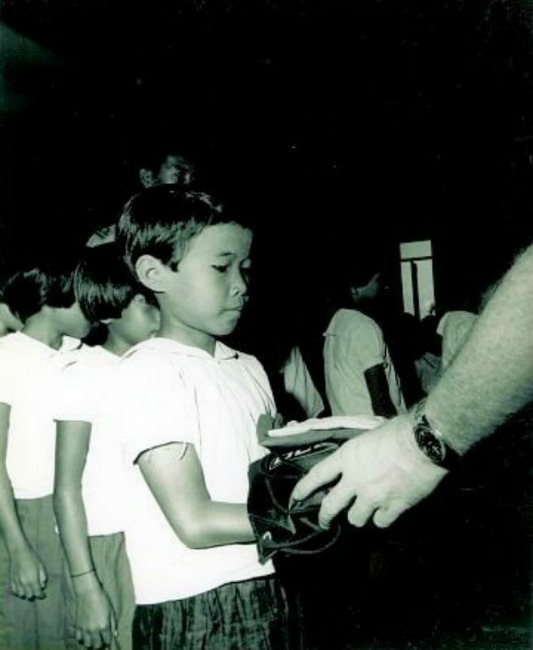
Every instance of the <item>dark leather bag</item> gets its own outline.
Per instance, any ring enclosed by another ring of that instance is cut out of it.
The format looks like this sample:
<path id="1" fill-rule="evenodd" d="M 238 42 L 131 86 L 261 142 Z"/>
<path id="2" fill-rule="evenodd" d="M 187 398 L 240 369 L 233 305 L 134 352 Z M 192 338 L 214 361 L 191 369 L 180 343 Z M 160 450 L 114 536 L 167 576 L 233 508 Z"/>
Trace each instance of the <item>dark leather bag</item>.
<path id="1" fill-rule="evenodd" d="M 290 498 L 292 491 L 296 484 L 314 465 L 328 456 L 340 446 L 340 441 L 327 440 L 288 449 L 281 448 L 252 463 L 249 468 L 249 477 L 250 487 L 247 505 L 249 518 L 255 534 L 261 563 L 265 563 L 277 553 L 288 554 L 308 554 L 321 552 L 332 545 L 338 539 L 340 532 L 339 525 L 329 529 L 322 529 L 318 523 L 318 513 L 321 501 L 327 492 L 327 488 L 315 493 L 304 501 L 291 503 Z"/>

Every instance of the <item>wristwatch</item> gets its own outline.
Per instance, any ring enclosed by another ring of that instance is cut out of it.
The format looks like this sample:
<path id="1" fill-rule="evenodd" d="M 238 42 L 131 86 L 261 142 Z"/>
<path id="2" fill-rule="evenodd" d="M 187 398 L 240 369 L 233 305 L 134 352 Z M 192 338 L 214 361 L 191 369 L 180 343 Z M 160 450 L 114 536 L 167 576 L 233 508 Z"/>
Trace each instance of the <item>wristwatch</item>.
<path id="1" fill-rule="evenodd" d="M 418 447 L 423 454 L 432 462 L 436 465 L 445 469 L 450 470 L 454 469 L 461 459 L 460 454 L 447 444 L 441 433 L 433 427 L 424 412 L 425 401 L 421 401 L 415 409 L 414 414 L 413 434 Z"/>

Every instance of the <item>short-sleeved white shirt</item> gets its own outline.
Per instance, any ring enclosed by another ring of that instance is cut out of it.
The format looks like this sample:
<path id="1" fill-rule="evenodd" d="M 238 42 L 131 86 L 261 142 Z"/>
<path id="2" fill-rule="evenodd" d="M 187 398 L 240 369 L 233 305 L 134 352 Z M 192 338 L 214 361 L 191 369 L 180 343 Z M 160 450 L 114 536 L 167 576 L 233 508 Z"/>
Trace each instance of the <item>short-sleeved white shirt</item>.
<path id="1" fill-rule="evenodd" d="M 55 425 L 53 419 L 53 404 L 56 397 L 58 375 L 62 367 L 80 353 L 75 349 L 81 342 L 69 338 L 58 351 L 19 331 L 0 338 L 0 402 L 10 406 L 10 414 L 6 461 L 8 473 L 16 499 L 30 499 L 43 497 L 53 494 L 55 454 Z"/>
<path id="2" fill-rule="evenodd" d="M 477 319 L 477 315 L 470 312 L 458 310 L 446 312 L 442 317 L 438 324 L 437 331 L 442 337 L 442 348 L 441 363 L 443 372 L 448 367 L 467 339 L 471 329 L 474 325 Z"/>
<path id="3" fill-rule="evenodd" d="M 359 311 L 351 309 L 339 309 L 330 322 L 325 334 L 324 351 L 324 362 L 327 398 L 333 415 L 374 415 L 371 400 L 364 374 L 366 370 L 378 365 L 383 365 L 389 388 L 391 399 L 398 412 L 406 410 L 399 380 L 383 337 L 382 330 L 375 321 Z"/>
<path id="4" fill-rule="evenodd" d="M 77 359 L 62 370 L 59 377 L 60 383 L 53 415 L 57 421 L 83 421 L 91 424 L 91 436 L 82 481 L 82 493 L 87 523 L 89 536 L 112 534 L 123 530 L 124 504 L 123 492 L 124 486 L 124 465 L 120 445 L 116 435 L 105 425 L 110 420 L 105 417 L 107 400 L 112 399 L 119 357 L 99 346 L 91 347 L 86 346 L 83 354 L 78 355 Z"/>
<path id="5" fill-rule="evenodd" d="M 325 406 L 323 400 L 314 383 L 308 368 L 304 360 L 299 346 L 294 346 L 291 350 L 288 358 L 282 369 L 285 392 L 292 396 L 302 408 L 307 418 L 315 418 L 323 411 Z"/>
<path id="6" fill-rule="evenodd" d="M 140 344 L 127 353 L 120 361 L 114 412 L 125 448 L 131 482 L 128 486 L 129 516 L 126 526 L 127 548 L 133 575 L 137 604 L 150 604 L 186 598 L 226 584 L 272 573 L 273 564 L 259 564 L 256 544 L 234 544 L 204 549 L 191 549 L 184 545 L 169 525 L 134 461 L 146 450 L 172 442 L 186 442 L 194 445 L 202 466 L 206 485 L 213 501 L 245 504 L 248 498 L 248 465 L 266 453 L 257 441 L 256 424 L 261 413 L 274 414 L 274 403 L 268 379 L 260 363 L 254 357 L 237 352 L 218 342 L 214 357 L 200 349 L 162 338 L 155 338 Z"/>

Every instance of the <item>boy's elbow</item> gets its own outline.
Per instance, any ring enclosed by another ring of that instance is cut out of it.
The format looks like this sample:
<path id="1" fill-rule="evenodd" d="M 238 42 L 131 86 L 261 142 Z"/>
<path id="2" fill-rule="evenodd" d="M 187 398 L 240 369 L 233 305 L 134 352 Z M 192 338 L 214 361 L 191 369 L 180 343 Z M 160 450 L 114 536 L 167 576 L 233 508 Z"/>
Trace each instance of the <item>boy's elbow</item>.
<path id="1" fill-rule="evenodd" d="M 173 527 L 176 534 L 184 545 L 191 549 L 203 549 L 221 544 L 220 533 L 214 525 L 211 517 L 203 516 L 198 512 L 193 515 L 184 519 L 183 518 L 177 523 Z"/>
<path id="2" fill-rule="evenodd" d="M 184 545 L 191 549 L 202 549 L 212 545 L 212 535 L 210 535 L 210 531 L 200 522 L 192 523 L 193 522 L 180 526 L 176 533 Z"/>

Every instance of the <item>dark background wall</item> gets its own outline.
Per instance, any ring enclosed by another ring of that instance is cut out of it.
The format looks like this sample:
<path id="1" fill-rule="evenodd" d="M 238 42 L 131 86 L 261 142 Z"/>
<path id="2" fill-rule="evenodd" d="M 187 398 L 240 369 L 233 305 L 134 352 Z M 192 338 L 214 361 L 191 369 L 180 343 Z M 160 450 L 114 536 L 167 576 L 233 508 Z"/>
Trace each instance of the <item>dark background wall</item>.
<path id="1" fill-rule="evenodd" d="M 1 109 L 0 228 L 2 264 L 12 266 L 27 247 L 63 245 L 69 238 L 84 239 L 94 226 L 111 221 L 133 186 L 129 164 L 138 151 L 157 139 L 168 140 L 198 164 L 201 182 L 256 214 L 264 248 L 272 254 L 265 273 L 296 278 L 290 289 L 298 293 L 327 281 L 328 266 L 338 255 L 338 243 L 373 238 L 383 243 L 432 237 L 436 250 L 438 300 L 447 305 L 459 302 L 459 292 L 485 282 L 483 274 L 505 266 L 513 251 L 531 239 L 533 134 L 531 92 L 531 2 L 507 0 L 442 1 L 334 0 L 137 2 L 90 0 L 66 3 L 41 0 L 4 0 L 2 7 L 0 102 Z"/>

